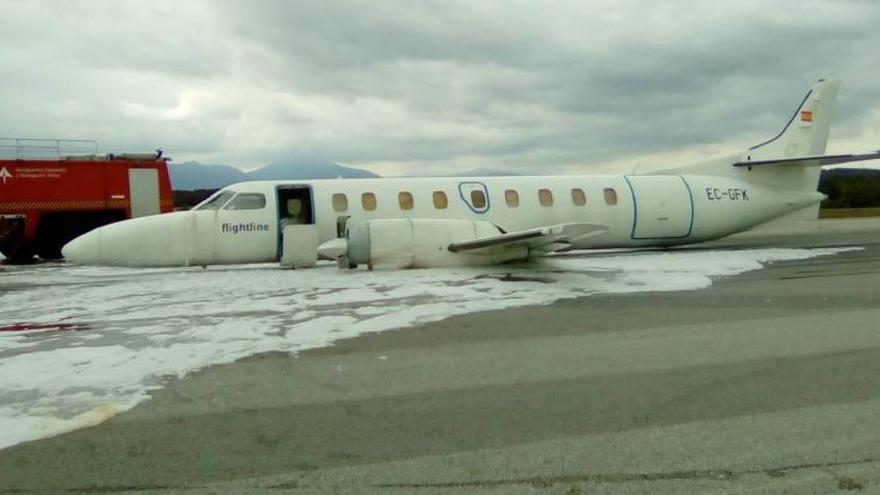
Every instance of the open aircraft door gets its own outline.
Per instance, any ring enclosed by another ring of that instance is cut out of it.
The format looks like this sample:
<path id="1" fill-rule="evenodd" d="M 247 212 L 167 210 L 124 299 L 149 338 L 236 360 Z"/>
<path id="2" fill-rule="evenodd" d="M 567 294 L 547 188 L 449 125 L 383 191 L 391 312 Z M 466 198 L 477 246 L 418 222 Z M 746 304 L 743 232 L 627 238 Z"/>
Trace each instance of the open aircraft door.
<path id="1" fill-rule="evenodd" d="M 313 266 L 316 262 L 318 257 L 317 248 L 319 244 L 319 234 L 315 219 L 315 209 L 313 193 L 310 185 L 300 185 L 296 184 L 276 187 L 278 220 L 279 227 L 277 255 L 282 266 L 303 267 Z"/>
<path id="2" fill-rule="evenodd" d="M 634 212 L 632 239 L 648 239 L 683 238 L 690 236 L 694 215 L 692 194 L 689 187 L 681 176 L 627 176 L 626 179 L 632 192 Z"/>

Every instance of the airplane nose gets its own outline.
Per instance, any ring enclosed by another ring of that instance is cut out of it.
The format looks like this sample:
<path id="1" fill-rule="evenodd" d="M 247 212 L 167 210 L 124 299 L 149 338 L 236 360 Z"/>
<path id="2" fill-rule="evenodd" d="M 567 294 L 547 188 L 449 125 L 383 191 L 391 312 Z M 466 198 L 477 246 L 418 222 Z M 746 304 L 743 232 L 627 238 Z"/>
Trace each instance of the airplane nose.
<path id="1" fill-rule="evenodd" d="M 182 266 L 195 263 L 202 263 L 202 260 L 196 261 L 195 217 L 189 212 L 176 212 L 167 214 L 143 217 L 109 224 L 89 232 L 73 240 L 64 246 L 62 253 L 66 260 L 77 264 L 136 267 Z"/>
<path id="2" fill-rule="evenodd" d="M 62 255 L 65 260 L 79 264 L 88 265 L 99 265 L 101 260 L 100 241 L 100 235 L 99 231 L 103 228 L 98 228 L 77 237 L 63 246 L 62 251 Z"/>

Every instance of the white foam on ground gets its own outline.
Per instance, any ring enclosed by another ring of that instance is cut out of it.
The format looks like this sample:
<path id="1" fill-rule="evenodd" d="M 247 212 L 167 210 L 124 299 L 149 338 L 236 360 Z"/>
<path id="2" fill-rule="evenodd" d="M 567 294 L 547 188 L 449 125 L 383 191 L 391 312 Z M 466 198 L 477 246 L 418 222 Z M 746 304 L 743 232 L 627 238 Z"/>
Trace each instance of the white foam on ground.
<path id="1" fill-rule="evenodd" d="M 848 249 L 763 249 L 757 250 L 669 252 L 550 258 L 528 265 L 472 269 L 399 271 L 395 272 L 338 271 L 333 263 L 309 270 L 284 270 L 273 265 L 172 269 L 125 269 L 46 265 L 0 268 L 0 326 L 23 322 L 41 324 L 70 323 L 89 327 L 80 331 L 42 331 L 0 332 L 0 448 L 97 424 L 143 401 L 170 376 L 179 377 L 206 366 L 231 362 L 253 354 L 270 351 L 294 352 L 327 345 L 338 339 L 438 320 L 452 315 L 515 306 L 546 304 L 562 299 L 594 294 L 699 289 L 711 285 L 712 279 L 761 268 L 764 263 L 835 254 Z M 541 281 L 502 281 L 497 278 L 506 273 Z"/>

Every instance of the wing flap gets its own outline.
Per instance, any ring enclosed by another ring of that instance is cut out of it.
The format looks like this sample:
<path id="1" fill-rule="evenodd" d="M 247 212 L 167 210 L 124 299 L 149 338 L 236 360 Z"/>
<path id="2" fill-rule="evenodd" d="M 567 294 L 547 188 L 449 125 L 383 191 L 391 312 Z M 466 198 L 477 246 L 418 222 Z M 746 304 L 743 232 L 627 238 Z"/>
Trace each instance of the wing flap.
<path id="1" fill-rule="evenodd" d="M 569 246 L 573 242 L 584 238 L 603 234 L 611 228 L 607 225 L 595 223 L 568 223 L 496 235 L 463 242 L 453 243 L 448 246 L 448 251 L 455 252 L 472 251 L 503 247 L 507 248 L 518 247 L 526 247 L 531 250 L 548 252 Z"/>

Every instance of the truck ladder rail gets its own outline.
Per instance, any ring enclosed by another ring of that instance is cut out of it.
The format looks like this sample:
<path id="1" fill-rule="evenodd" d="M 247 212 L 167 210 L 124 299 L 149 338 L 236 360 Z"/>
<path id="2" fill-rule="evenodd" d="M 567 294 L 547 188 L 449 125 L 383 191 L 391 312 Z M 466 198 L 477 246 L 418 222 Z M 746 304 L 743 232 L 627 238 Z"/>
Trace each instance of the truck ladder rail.
<path id="1" fill-rule="evenodd" d="M 0 137 L 0 158 L 13 159 L 61 159 L 74 156 L 97 156 L 98 142 L 91 140 L 43 139 L 8 138 Z"/>

